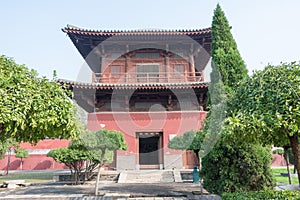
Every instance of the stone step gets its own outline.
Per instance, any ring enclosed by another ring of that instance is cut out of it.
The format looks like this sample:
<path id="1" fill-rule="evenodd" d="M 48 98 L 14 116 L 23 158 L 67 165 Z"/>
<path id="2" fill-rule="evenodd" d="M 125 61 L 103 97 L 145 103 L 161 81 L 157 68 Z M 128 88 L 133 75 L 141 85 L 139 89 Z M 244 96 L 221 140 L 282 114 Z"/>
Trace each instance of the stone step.
<path id="1" fill-rule="evenodd" d="M 121 172 L 119 178 L 118 183 L 161 183 L 172 182 L 176 181 L 174 179 L 173 171 L 157 170 L 150 170 L 145 171 L 141 170 L 142 171 L 125 171 Z"/>

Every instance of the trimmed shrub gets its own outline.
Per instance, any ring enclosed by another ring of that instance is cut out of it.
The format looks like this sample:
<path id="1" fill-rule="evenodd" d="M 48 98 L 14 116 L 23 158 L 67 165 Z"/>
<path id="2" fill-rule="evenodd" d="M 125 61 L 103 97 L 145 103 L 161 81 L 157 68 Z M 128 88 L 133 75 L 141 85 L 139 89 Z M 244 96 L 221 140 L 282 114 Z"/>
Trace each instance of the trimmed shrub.
<path id="1" fill-rule="evenodd" d="M 274 191 L 271 190 L 267 191 L 250 192 L 234 193 L 225 193 L 222 195 L 222 199 L 225 200 L 257 200 L 255 199 L 261 200 L 265 200 L 269 199 L 276 200 L 281 200 L 285 199 L 288 200 L 300 199 L 300 191 L 291 191 L 287 190 L 283 191 Z"/>
<path id="2" fill-rule="evenodd" d="M 203 178 L 204 188 L 211 193 L 219 194 L 220 195 L 225 192 L 243 192 L 265 190 L 273 189 L 275 183 L 270 166 L 272 159 L 269 148 L 263 147 L 261 145 L 245 144 L 238 145 L 234 143 L 229 144 L 220 140 L 213 149 L 207 156 L 203 158 L 200 174 Z"/>
<path id="3" fill-rule="evenodd" d="M 284 155 L 284 150 L 282 149 L 275 149 L 275 151 L 274 149 L 272 153 L 274 154 L 283 155 Z"/>

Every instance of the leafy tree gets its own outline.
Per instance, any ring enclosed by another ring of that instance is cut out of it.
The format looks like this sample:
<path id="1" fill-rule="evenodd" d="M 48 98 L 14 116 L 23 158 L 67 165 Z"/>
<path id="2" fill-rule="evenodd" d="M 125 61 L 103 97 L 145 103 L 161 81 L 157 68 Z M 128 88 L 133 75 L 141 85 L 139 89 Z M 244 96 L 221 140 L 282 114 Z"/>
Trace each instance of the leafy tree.
<path id="1" fill-rule="evenodd" d="M 169 143 L 168 146 L 170 149 L 183 150 L 193 150 L 199 161 L 199 164 L 201 164 L 201 160 L 199 156 L 199 153 L 201 149 L 202 143 L 204 139 L 204 135 L 201 133 L 197 133 L 196 131 L 192 130 L 185 133 L 181 136 L 177 136 L 172 139 Z"/>
<path id="2" fill-rule="evenodd" d="M 48 157 L 52 157 L 56 162 L 63 163 L 70 169 L 71 173 L 71 174 L 74 178 L 75 184 L 78 184 L 82 177 L 83 181 L 88 180 L 92 177 L 93 173 L 93 172 L 99 164 L 100 162 L 100 157 L 99 150 L 93 150 L 89 149 L 84 145 L 80 139 L 74 139 L 68 144 L 70 145 L 66 148 L 62 148 L 51 150 L 47 155 Z M 104 159 L 106 163 L 108 163 L 112 162 L 113 158 L 113 153 L 112 155 L 109 151 L 104 155 Z M 85 176 L 83 178 L 83 171 Z M 88 132 L 85 132 L 81 134 L 84 134 Z"/>
<path id="3" fill-rule="evenodd" d="M 102 167 L 105 163 L 105 157 L 104 155 L 108 152 L 119 150 L 126 150 L 127 146 L 123 133 L 114 130 L 100 129 L 100 130 L 93 132 L 89 132 L 89 133 L 82 136 L 81 139 L 85 146 L 90 150 L 95 151 L 95 150 L 99 151 L 100 155 L 99 169 L 98 170 L 95 188 L 95 195 L 98 195 L 98 190 L 100 174 L 100 167 Z"/>
<path id="4" fill-rule="evenodd" d="M 280 156 L 284 155 L 284 150 L 282 149 L 275 149 L 275 151 L 274 149 L 272 153 L 275 154 L 282 155 Z"/>
<path id="5" fill-rule="evenodd" d="M 72 140 L 68 148 L 73 149 L 79 150 L 84 152 L 88 152 L 88 157 L 85 161 L 85 180 L 89 180 L 93 177 L 93 173 L 94 171 L 99 165 L 102 159 L 103 159 L 103 163 L 108 164 L 110 164 L 113 160 L 113 155 L 114 155 L 112 151 L 106 151 L 103 156 L 101 153 L 102 153 L 100 149 L 94 149 L 87 146 L 84 140 L 81 140 L 84 138 L 88 140 L 92 140 L 93 138 L 93 132 L 87 131 L 83 131 L 85 132 L 82 132 L 78 139 Z"/>
<path id="6" fill-rule="evenodd" d="M 203 167 L 200 173 L 203 178 L 203 182 L 205 189 L 212 193 L 221 194 L 225 192 L 243 192 L 257 190 L 273 189 L 275 183 L 271 172 L 270 165 L 272 158 L 270 153 L 270 149 L 257 144 L 223 143 L 221 138 L 215 146 L 213 150 L 208 155 L 203 158 Z"/>
<path id="7" fill-rule="evenodd" d="M 237 48 L 237 45 L 230 31 L 231 28 L 227 19 L 219 3 L 214 11 L 214 14 L 212 24 L 212 48 L 211 52 L 213 64 L 213 69 L 216 67 L 220 73 L 222 81 L 228 90 L 233 89 L 237 86 L 239 81 L 246 77 L 247 77 L 247 70 L 244 61 L 243 61 Z M 212 76 L 212 83 L 214 80 Z"/>
<path id="8" fill-rule="evenodd" d="M 34 70 L 29 71 L 24 65 L 18 65 L 11 59 L 4 56 L 0 56 L 0 124 L 0 140 L 5 140 L 8 138 L 13 138 L 18 142 L 24 141 L 34 143 L 46 138 L 66 138 L 73 137 L 77 134 L 74 121 L 74 109 L 72 103 L 68 98 L 65 91 L 55 82 L 47 80 L 45 77 L 39 78 L 37 74 Z"/>
<path id="9" fill-rule="evenodd" d="M 14 140 L 10 138 L 11 139 L 8 139 L 4 141 L 1 141 L 0 139 L 0 159 L 3 159 L 4 158 L 7 151 L 14 146 L 15 146 L 15 142 Z"/>
<path id="10" fill-rule="evenodd" d="M 80 149 L 64 148 L 60 148 L 58 149 L 54 149 L 49 152 L 48 152 L 47 156 L 52 157 L 56 162 L 63 163 L 70 169 L 71 173 L 74 178 L 75 182 L 75 184 L 78 184 L 79 181 L 82 173 L 81 173 L 84 167 L 84 161 L 85 161 L 90 158 L 91 155 L 90 152 L 81 150 Z"/>
<path id="11" fill-rule="evenodd" d="M 6 153 L 8 153 L 7 156 L 8 160 L 7 158 L 7 165 L 5 175 L 8 175 L 9 171 L 10 164 L 11 152 L 13 148 L 15 148 L 19 147 L 19 144 L 12 138 L 7 138 L 9 139 L 2 141 L 1 139 L 0 142 L 0 159 L 3 159 L 4 158 Z"/>
<path id="12" fill-rule="evenodd" d="M 16 158 L 20 158 L 21 160 L 20 167 L 22 171 L 23 162 L 23 158 L 28 158 L 29 156 L 28 151 L 25 149 L 21 148 L 18 148 L 14 149 L 14 150 L 16 154 Z"/>
<path id="13" fill-rule="evenodd" d="M 241 140 L 244 142 L 255 141 L 262 142 L 266 144 L 281 144 L 289 141 L 294 157 L 297 173 L 300 174 L 300 155 L 299 151 L 300 115 L 300 66 L 294 62 L 289 64 L 282 64 L 279 66 L 268 66 L 262 71 L 256 71 L 251 77 L 244 81 L 238 89 L 231 106 L 232 110 L 230 116 L 227 120 L 229 137 L 234 135 L 234 138 Z M 298 179 L 300 183 L 300 175 Z"/>

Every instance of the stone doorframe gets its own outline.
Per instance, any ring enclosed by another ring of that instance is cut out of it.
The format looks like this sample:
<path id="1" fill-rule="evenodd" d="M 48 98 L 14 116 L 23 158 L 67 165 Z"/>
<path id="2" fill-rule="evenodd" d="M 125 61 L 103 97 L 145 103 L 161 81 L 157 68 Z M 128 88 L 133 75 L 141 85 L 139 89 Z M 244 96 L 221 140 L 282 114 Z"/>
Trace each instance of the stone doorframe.
<path id="1" fill-rule="evenodd" d="M 164 169 L 164 165 L 163 146 L 163 132 L 161 131 L 138 131 L 140 132 L 136 132 L 136 169 Z M 139 138 L 142 137 L 148 137 L 146 136 L 151 137 L 155 137 L 155 136 L 159 137 L 158 144 L 158 164 L 156 165 L 140 165 L 139 162 L 139 151 L 140 153 L 139 146 Z"/>

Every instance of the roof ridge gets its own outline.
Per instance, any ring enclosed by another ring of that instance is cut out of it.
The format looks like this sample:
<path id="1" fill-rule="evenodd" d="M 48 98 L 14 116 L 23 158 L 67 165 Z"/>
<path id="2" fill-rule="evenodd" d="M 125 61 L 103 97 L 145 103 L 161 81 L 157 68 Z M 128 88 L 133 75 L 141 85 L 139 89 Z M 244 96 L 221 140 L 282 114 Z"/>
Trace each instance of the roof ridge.
<path id="1" fill-rule="evenodd" d="M 179 32 L 183 33 L 194 32 L 198 32 L 207 31 L 211 30 L 211 27 L 200 29 L 151 29 L 153 28 L 145 29 L 141 29 L 123 30 L 98 30 L 82 28 L 72 25 L 68 24 L 67 25 L 66 27 L 62 29 L 63 32 L 74 31 L 90 32 L 99 33 L 112 33 L 110 34 L 117 33 L 154 33 L 159 32 L 166 33 L 170 32 L 174 33 Z"/>

